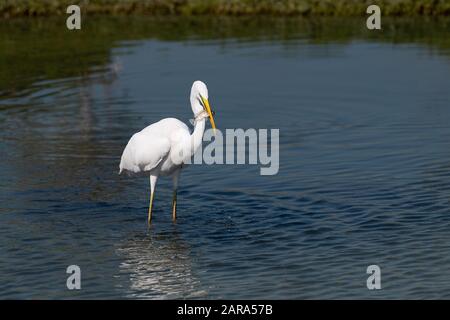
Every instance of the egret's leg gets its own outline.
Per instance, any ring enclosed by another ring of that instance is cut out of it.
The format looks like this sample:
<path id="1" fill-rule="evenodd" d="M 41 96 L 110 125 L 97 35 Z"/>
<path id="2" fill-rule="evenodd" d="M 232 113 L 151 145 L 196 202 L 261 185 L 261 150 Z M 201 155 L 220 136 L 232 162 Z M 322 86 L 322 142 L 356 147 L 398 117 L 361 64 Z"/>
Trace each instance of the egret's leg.
<path id="1" fill-rule="evenodd" d="M 148 214 L 148 224 L 151 224 L 152 215 L 152 211 L 154 194 L 157 178 L 158 177 L 154 175 L 150 175 L 150 189 L 151 189 L 149 209 Z"/>
<path id="2" fill-rule="evenodd" d="M 152 211 L 153 203 L 154 193 L 152 192 L 150 196 L 150 200 L 148 214 L 148 223 L 150 226 L 151 222 L 152 216 Z"/>
<path id="3" fill-rule="evenodd" d="M 173 221 L 176 221 L 176 216 L 177 198 L 177 192 L 179 175 L 180 171 L 178 170 L 174 173 L 173 178 L 173 185 L 174 189 L 173 191 L 172 210 L 172 215 Z"/>
<path id="4" fill-rule="evenodd" d="M 173 206 L 172 215 L 173 221 L 176 221 L 176 214 L 177 198 L 177 190 L 175 190 L 173 191 L 173 195 L 172 208 Z"/>

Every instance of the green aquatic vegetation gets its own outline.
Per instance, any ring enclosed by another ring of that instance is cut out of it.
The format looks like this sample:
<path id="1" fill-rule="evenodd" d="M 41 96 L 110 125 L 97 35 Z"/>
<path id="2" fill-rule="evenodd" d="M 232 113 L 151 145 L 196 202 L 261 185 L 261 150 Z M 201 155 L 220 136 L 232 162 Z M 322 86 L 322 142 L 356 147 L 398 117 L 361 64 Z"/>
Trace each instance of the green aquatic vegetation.
<path id="1" fill-rule="evenodd" d="M 360 16 L 365 14 L 365 10 L 370 3 L 380 5 L 384 16 L 409 16 L 422 15 L 433 16 L 450 14 L 450 0 L 1 0 L 0 5 L 0 16 L 6 17 L 23 16 L 64 15 L 68 5 L 73 4 L 80 5 L 84 13 L 111 14 L 186 15 L 292 15 L 315 16 Z"/>

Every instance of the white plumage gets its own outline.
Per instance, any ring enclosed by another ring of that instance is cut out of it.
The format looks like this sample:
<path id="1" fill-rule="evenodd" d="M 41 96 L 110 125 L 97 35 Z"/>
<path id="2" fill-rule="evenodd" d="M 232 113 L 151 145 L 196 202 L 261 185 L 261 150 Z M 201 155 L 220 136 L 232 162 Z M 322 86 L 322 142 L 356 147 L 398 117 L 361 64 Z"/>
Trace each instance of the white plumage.
<path id="1" fill-rule="evenodd" d="M 120 173 L 125 170 L 134 173 L 149 171 L 156 168 L 161 164 L 159 172 L 163 175 L 172 174 L 175 167 L 171 160 L 174 158 L 174 152 L 185 142 L 189 140 L 190 133 L 189 129 L 184 123 L 177 119 L 173 118 L 166 118 L 148 126 L 139 132 L 134 134 L 129 141 L 123 152 L 120 165 Z"/>
<path id="2" fill-rule="evenodd" d="M 135 133 L 130 139 L 122 154 L 120 165 L 120 173 L 125 172 L 135 173 L 148 172 L 150 176 L 150 185 L 151 189 L 148 222 L 150 223 L 151 219 L 153 199 L 157 178 L 161 175 L 165 176 L 172 175 L 174 184 L 173 205 L 173 219 L 176 220 L 176 196 L 179 174 L 184 162 L 194 154 L 202 142 L 205 126 L 206 118 L 209 118 L 213 129 L 215 129 L 213 114 L 209 105 L 208 96 L 208 91 L 206 85 L 200 81 L 195 81 L 192 86 L 190 99 L 191 107 L 195 117 L 195 124 L 192 134 L 187 126 L 179 120 L 174 118 L 166 118 L 148 126 L 139 132 Z"/>

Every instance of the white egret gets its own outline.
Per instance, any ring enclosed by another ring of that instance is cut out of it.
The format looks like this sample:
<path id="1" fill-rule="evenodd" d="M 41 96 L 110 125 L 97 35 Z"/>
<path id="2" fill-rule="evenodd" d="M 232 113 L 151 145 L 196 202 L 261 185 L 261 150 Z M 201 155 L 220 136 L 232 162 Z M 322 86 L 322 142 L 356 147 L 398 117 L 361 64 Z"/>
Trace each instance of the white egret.
<path id="1" fill-rule="evenodd" d="M 173 176 L 173 182 L 172 217 L 175 222 L 176 218 L 177 192 L 180 171 L 187 159 L 191 157 L 201 145 L 205 128 L 206 118 L 209 118 L 213 130 L 216 129 L 212 111 L 209 104 L 207 87 L 202 81 L 195 81 L 192 86 L 191 90 L 190 99 L 191 107 L 194 114 L 194 129 L 192 135 L 187 125 L 175 118 L 166 118 L 159 121 L 148 126 L 139 132 L 135 133 L 130 139 L 122 154 L 119 174 L 124 171 L 132 173 L 148 172 L 150 176 L 150 201 L 148 213 L 148 223 L 151 224 L 154 194 L 158 176 Z"/>

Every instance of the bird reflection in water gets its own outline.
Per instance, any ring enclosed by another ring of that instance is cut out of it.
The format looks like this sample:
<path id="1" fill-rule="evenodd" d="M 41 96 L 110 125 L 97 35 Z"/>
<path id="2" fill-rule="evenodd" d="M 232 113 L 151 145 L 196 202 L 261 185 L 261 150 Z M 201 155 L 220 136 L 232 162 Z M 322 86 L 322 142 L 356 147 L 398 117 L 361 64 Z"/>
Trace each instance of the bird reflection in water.
<path id="1" fill-rule="evenodd" d="M 157 233 L 152 232 L 149 234 L 138 235 L 128 240 L 118 248 L 118 254 L 124 260 L 120 265 L 121 273 L 128 273 L 131 284 L 129 292 L 127 296 L 131 298 L 169 299 L 192 298 L 199 298 L 206 297 L 207 292 L 202 290 L 199 279 L 197 279 L 193 273 L 189 246 L 181 240 L 175 229 L 174 230 Z"/>

